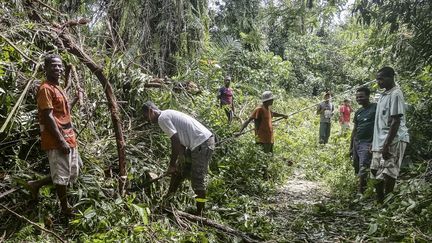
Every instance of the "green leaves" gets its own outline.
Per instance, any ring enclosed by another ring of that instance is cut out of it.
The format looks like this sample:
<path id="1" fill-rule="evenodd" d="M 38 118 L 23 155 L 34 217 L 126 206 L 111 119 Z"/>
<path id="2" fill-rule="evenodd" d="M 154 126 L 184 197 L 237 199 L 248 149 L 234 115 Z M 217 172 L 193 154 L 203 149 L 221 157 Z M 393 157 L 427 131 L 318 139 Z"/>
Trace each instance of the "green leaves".
<path id="1" fill-rule="evenodd" d="M 83 217 L 88 220 L 94 218 L 92 217 L 96 216 L 96 214 L 95 210 L 91 207 L 90 207 L 86 209 L 83 214 Z"/>
<path id="2" fill-rule="evenodd" d="M 149 219 L 148 217 L 150 213 L 150 211 L 148 207 L 140 206 L 136 204 L 131 204 L 132 208 L 138 213 L 141 218 L 142 222 L 144 225 L 148 225 L 149 221 Z"/>
<path id="3" fill-rule="evenodd" d="M 409 206 L 406 208 L 406 212 L 408 212 L 412 210 L 417 206 L 417 202 L 410 198 L 409 197 L 408 202 Z"/>
<path id="4" fill-rule="evenodd" d="M 378 228 L 378 224 L 376 223 L 370 223 L 369 226 L 368 235 L 372 235 L 376 233 Z"/>

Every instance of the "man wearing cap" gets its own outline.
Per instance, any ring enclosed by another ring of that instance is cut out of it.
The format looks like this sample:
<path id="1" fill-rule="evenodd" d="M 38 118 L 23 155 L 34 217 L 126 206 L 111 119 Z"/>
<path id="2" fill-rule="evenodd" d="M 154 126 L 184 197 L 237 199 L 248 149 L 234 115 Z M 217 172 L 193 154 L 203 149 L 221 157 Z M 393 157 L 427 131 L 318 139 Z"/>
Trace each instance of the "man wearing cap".
<path id="1" fill-rule="evenodd" d="M 273 133 L 272 120 L 273 117 L 282 117 L 287 118 L 287 115 L 282 114 L 271 111 L 271 107 L 273 103 L 274 97 L 271 91 L 265 91 L 262 95 L 262 105 L 256 107 L 250 116 L 249 119 L 244 122 L 241 128 L 239 133 L 236 134 L 239 136 L 252 120 L 253 120 L 255 124 L 255 132 L 257 144 L 259 144 L 262 146 L 265 153 L 272 153 L 273 151 L 274 137 Z"/>
<path id="2" fill-rule="evenodd" d="M 227 116 L 228 120 L 229 124 L 230 122 L 231 124 L 233 117 L 235 111 L 234 104 L 233 90 L 230 88 L 231 78 L 230 76 L 226 76 L 224 79 L 224 86 L 219 89 L 217 98 L 218 98 L 219 103 L 219 107 L 223 108 Z"/>
<path id="3" fill-rule="evenodd" d="M 400 167 L 409 138 L 408 130 L 406 126 L 406 117 L 404 96 L 400 88 L 396 86 L 394 78 L 395 73 L 392 67 L 384 67 L 378 71 L 376 78 L 379 87 L 386 90 L 381 95 L 377 104 L 372 145 L 372 159 L 370 168 L 371 172 L 371 178 L 377 180 L 376 186 L 377 200 L 380 204 L 384 201 L 384 197 L 393 191 L 398 174 L 399 176 Z"/>
<path id="4" fill-rule="evenodd" d="M 195 119 L 190 116 L 175 110 L 161 110 L 152 102 L 148 101 L 143 106 L 144 119 L 153 123 L 157 123 L 164 132 L 170 137 L 171 143 L 171 151 L 170 162 L 167 174 L 171 174 L 171 180 L 168 195 L 175 193 L 181 184 L 185 177 L 190 177 L 193 189 L 196 195 L 196 205 L 197 209 L 196 214 L 201 215 L 205 206 L 206 194 L 205 178 L 208 172 L 208 165 L 215 147 L 215 141 L 212 132 Z M 190 164 L 185 163 L 185 155 L 186 151 L 190 151 Z"/>
<path id="5" fill-rule="evenodd" d="M 329 135 L 330 137 L 331 127 L 331 118 L 333 114 L 334 108 L 333 104 L 330 102 L 331 98 L 331 95 L 328 91 L 324 96 L 324 101 L 317 105 L 317 112 L 320 116 L 319 140 L 319 144 L 324 144 L 328 143 Z"/>

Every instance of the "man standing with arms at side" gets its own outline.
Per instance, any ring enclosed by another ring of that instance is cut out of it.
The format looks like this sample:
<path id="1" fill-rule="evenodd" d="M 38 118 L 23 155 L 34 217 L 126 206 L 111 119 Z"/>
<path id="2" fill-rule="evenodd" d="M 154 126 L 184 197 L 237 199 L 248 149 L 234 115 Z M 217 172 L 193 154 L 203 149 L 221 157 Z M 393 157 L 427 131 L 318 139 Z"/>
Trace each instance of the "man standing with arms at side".
<path id="1" fill-rule="evenodd" d="M 201 215 L 204 209 L 206 200 L 206 191 L 205 178 L 208 172 L 208 168 L 211 157 L 215 147 L 215 140 L 211 131 L 210 131 L 194 118 L 181 112 L 173 110 L 160 110 L 152 101 L 147 101 L 143 106 L 144 119 L 153 123 L 157 123 L 164 132 L 170 137 L 171 143 L 171 150 L 170 163 L 166 174 L 171 174 L 170 186 L 168 191 L 168 195 L 175 193 L 184 179 L 184 174 L 190 172 L 190 176 L 192 187 L 196 195 L 195 199 L 197 209 L 196 214 Z M 190 150 L 191 164 L 187 171 L 183 171 L 186 167 L 184 162 L 186 150 Z"/>
<path id="2" fill-rule="evenodd" d="M 219 102 L 219 106 L 224 109 L 228 119 L 228 123 L 231 123 L 235 112 L 234 103 L 233 91 L 230 87 L 231 81 L 231 77 L 227 75 L 224 79 L 224 86 L 219 89 L 217 98 Z"/>
<path id="3" fill-rule="evenodd" d="M 56 55 L 49 55 L 45 57 L 44 62 L 47 80 L 40 85 L 37 95 L 37 102 L 39 121 L 41 133 L 41 143 L 42 149 L 46 151 L 48 157 L 50 168 L 50 176 L 40 180 L 27 182 L 28 186 L 32 194 L 33 199 L 37 199 L 39 190 L 43 185 L 54 184 L 59 198 L 61 209 L 61 213 L 66 216 L 73 216 L 72 209 L 68 206 L 67 197 L 67 186 L 77 178 L 82 163 L 77 150 L 77 145 L 76 136 L 73 127 L 70 111 L 81 95 L 81 90 L 78 91 L 78 96 L 69 104 L 65 93 L 59 85 L 59 81 L 63 70 L 63 65 L 60 56 Z"/>
<path id="4" fill-rule="evenodd" d="M 378 101 L 375 120 L 372 147 L 371 178 L 376 179 L 377 202 L 383 203 L 385 196 L 393 191 L 398 174 L 399 176 L 400 167 L 409 138 L 408 130 L 405 123 L 406 119 L 404 96 L 400 88 L 394 83 L 395 71 L 390 67 L 384 67 L 378 71 L 376 78 L 379 87 L 385 90 Z"/>
<path id="5" fill-rule="evenodd" d="M 356 111 L 353 119 L 354 127 L 351 136 L 350 154 L 352 155 L 355 172 L 359 176 L 358 191 L 362 195 L 366 188 L 368 175 L 371 161 L 372 158 L 371 149 L 373 137 L 374 126 L 376 110 L 376 103 L 370 103 L 370 90 L 366 87 L 362 87 L 356 90 L 356 100 L 358 104 L 363 106 Z"/>
<path id="6" fill-rule="evenodd" d="M 324 144 L 328 143 L 329 135 L 330 137 L 331 127 L 331 118 L 333 114 L 334 108 L 334 107 L 330 100 L 331 99 L 331 95 L 328 91 L 324 96 L 324 101 L 317 105 L 317 114 L 320 115 L 319 139 L 319 144 Z"/>

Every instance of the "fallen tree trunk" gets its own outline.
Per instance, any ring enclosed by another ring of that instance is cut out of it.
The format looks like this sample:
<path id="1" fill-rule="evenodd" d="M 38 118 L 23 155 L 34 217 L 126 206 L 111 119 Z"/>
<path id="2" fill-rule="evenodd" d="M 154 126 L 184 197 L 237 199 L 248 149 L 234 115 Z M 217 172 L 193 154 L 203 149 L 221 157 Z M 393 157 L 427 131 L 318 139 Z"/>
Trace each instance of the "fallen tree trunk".
<path id="1" fill-rule="evenodd" d="M 184 212 L 178 210 L 172 209 L 175 210 L 175 215 L 176 215 L 185 219 L 206 225 L 212 227 L 229 234 L 240 237 L 246 242 L 260 242 L 261 240 L 252 239 L 252 238 L 245 233 L 232 228 L 231 227 L 220 224 L 212 220 L 202 217 L 194 215 Z M 170 210 L 165 210 L 168 212 L 174 215 L 174 212 Z"/>

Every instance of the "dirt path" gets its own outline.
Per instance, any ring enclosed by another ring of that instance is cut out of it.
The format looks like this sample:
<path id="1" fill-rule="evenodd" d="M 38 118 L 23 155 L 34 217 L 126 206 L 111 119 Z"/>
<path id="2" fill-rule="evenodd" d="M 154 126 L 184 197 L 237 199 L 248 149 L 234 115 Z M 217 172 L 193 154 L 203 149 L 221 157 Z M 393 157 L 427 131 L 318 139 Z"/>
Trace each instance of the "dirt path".
<path id="1" fill-rule="evenodd" d="M 325 203 L 329 198 L 329 191 L 324 184 L 318 182 L 306 180 L 305 175 L 298 171 L 295 171 L 292 178 L 286 182 L 286 184 L 278 190 L 277 198 L 279 199 L 279 202 L 282 202 L 288 205 L 311 205 L 319 203 Z"/>
<path id="2" fill-rule="evenodd" d="M 284 239 L 290 239 L 297 242 L 329 242 L 352 241 L 361 240 L 368 226 L 360 213 L 354 210 L 350 210 L 337 208 L 338 205 L 332 202 L 332 194 L 325 184 L 318 182 L 307 180 L 304 174 L 297 170 L 294 173 L 292 178 L 285 183 L 278 191 L 274 197 L 269 198 L 267 202 L 272 210 L 270 216 L 279 230 L 274 233 Z"/>

